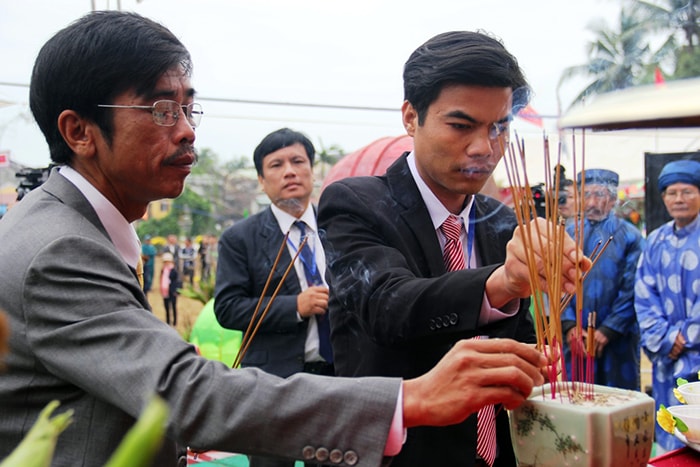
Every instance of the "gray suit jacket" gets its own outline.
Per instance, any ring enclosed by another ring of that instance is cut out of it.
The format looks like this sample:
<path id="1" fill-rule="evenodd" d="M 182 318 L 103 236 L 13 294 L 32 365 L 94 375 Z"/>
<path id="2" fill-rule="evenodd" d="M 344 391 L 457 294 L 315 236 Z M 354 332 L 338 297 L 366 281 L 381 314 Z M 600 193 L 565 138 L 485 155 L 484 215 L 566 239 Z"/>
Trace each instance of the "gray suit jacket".
<path id="1" fill-rule="evenodd" d="M 215 304 L 215 312 L 220 325 L 246 332 L 284 238 L 270 207 L 235 224 L 224 232 L 219 241 L 219 253 L 217 265 Z M 285 377 L 303 370 L 308 320 L 299 321 L 297 317 L 297 296 L 301 291 L 296 271 L 292 268 L 280 288 L 242 362 L 242 366 L 254 366 L 276 375 Z M 258 319 L 269 304 L 269 298 L 281 282 L 284 272 L 292 260 L 286 245 L 258 311 Z"/>
<path id="2" fill-rule="evenodd" d="M 255 369 L 231 370 L 221 363 L 198 357 L 193 347 L 147 310 L 146 299 L 132 270 L 124 263 L 85 197 L 69 182 L 54 171 L 46 183 L 29 194 L 0 220 L 0 308 L 8 314 L 11 331 L 6 373 L 0 374 L 0 460 L 19 443 L 49 400 L 58 399 L 61 403 L 59 410 L 74 409 L 76 421 L 60 436 L 53 466 L 102 466 L 154 392 L 165 398 L 171 409 L 167 439 L 153 466 L 176 465 L 175 441 L 196 449 L 212 449 L 302 459 L 304 453 L 322 448 L 340 450 L 350 464 L 355 456 L 359 466 L 380 466 L 401 380 L 373 378 L 353 380 L 296 375 L 284 380 Z"/>

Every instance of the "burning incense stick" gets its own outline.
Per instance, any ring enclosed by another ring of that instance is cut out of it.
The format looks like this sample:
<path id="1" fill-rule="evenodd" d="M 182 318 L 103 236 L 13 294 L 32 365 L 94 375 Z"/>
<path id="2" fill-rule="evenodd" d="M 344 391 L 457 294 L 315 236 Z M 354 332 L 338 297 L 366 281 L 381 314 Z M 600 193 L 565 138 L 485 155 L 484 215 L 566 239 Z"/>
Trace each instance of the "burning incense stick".
<path id="1" fill-rule="evenodd" d="M 524 143 L 516 136 L 504 152 L 505 167 L 514 203 L 514 210 L 526 247 L 529 280 L 531 285 L 537 346 L 544 351 L 556 352 L 557 361 L 550 379 L 553 398 L 558 394 L 556 367 L 562 368 L 562 378 L 566 381 L 563 346 L 564 338 L 561 326 L 561 313 L 576 294 L 576 335 L 580 339 L 583 335 L 582 313 L 583 281 L 587 274 L 581 270 L 582 258 L 576 258 L 576 273 L 575 294 L 562 293 L 563 276 L 562 265 L 566 235 L 565 226 L 558 213 L 558 198 L 550 193 L 558 193 L 562 182 L 559 170 L 553 180 L 547 177 L 544 182 L 545 194 L 544 222 L 530 222 L 538 216 L 527 172 Z M 590 346 L 594 344 L 595 320 L 588 325 L 588 352 L 572 351 L 572 379 L 591 383 L 583 390 L 592 397 L 593 387 L 593 362 L 595 358 L 595 345 L 590 352 Z M 574 200 L 577 210 L 574 239 L 579 251 L 583 251 L 583 199 L 575 189 Z M 545 173 L 551 173 L 549 139 L 543 136 Z M 611 238 L 602 247 L 594 249 L 591 269 L 605 250 Z M 588 355 L 587 371 L 583 373 L 583 355 Z M 556 157 L 559 165 L 561 161 L 561 143 Z M 576 168 L 576 146 L 574 141 L 574 171 Z M 546 287 L 541 286 L 540 277 L 545 279 Z M 575 359 L 581 359 L 580 364 L 576 364 Z"/>

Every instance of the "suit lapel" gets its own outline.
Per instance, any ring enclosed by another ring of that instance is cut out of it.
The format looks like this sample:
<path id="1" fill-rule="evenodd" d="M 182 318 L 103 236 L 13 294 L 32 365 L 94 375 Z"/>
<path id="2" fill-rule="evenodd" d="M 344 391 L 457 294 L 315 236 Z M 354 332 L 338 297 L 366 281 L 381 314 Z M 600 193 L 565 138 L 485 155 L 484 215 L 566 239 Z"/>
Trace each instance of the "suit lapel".
<path id="1" fill-rule="evenodd" d="M 446 271 L 441 251 L 430 216 L 411 174 L 406 160 L 408 152 L 403 155 L 387 169 L 386 176 L 391 195 L 400 207 L 400 215 L 407 226 L 416 244 L 414 253 L 422 252 L 431 276 L 443 275 Z"/>
<path id="2" fill-rule="evenodd" d="M 263 245 L 258 248 L 265 259 L 259 264 L 267 264 L 266 275 L 270 271 L 284 240 L 284 236 L 280 230 L 277 220 L 269 207 L 262 212 L 259 218 L 259 230 Z M 289 250 L 285 245 L 274 275 L 275 280 L 271 287 L 278 284 L 291 261 Z M 286 279 L 282 291 L 286 287 L 291 287 L 292 291 L 299 289 L 299 280 L 295 268 L 291 268 Z"/>
<path id="3" fill-rule="evenodd" d="M 99 230 L 109 239 L 109 235 L 100 220 L 96 212 L 92 206 L 82 193 L 70 182 L 64 177 L 58 174 L 58 168 L 54 168 L 46 182 L 39 188 L 77 211 Z"/>
<path id="4" fill-rule="evenodd" d="M 105 240 L 118 255 L 120 255 L 93 207 L 81 192 L 69 181 L 64 177 L 59 174 L 57 168 L 54 168 L 46 182 L 38 188 L 42 190 L 78 212 L 88 221 L 104 236 Z M 138 287 L 138 280 L 134 268 L 123 263 L 134 276 L 135 282 L 140 293 L 135 296 L 145 309 L 151 310 L 150 305 L 141 287 Z"/>

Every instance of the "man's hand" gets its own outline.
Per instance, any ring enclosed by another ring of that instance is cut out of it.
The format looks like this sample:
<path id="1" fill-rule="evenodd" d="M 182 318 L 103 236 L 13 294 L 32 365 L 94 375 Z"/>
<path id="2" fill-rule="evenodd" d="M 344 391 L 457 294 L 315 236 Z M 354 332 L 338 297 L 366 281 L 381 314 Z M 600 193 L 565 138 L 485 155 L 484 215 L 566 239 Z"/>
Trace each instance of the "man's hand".
<path id="1" fill-rule="evenodd" d="M 579 332 L 579 328 L 573 327 L 567 332 L 566 337 L 567 342 L 571 350 L 572 354 L 577 355 L 585 355 L 587 352 L 586 337 L 584 333 Z"/>
<path id="2" fill-rule="evenodd" d="M 404 416 L 404 426 L 409 427 L 421 425 L 432 426 L 444 426 L 461 422 L 485 405 L 502 403 L 508 409 L 516 408 L 529 396 L 534 386 L 543 384 L 544 380 L 541 371 L 548 363 L 543 354 L 530 345 L 517 342 L 511 339 L 488 339 L 486 340 L 464 340 L 457 342 L 433 369 L 421 377 L 404 382 L 403 410 Z"/>
<path id="3" fill-rule="evenodd" d="M 315 315 L 321 315 L 326 313 L 328 307 L 329 289 L 324 286 L 312 286 L 301 292 L 297 297 L 297 309 L 300 316 L 306 318 Z"/>
<path id="4" fill-rule="evenodd" d="M 603 351 L 605 347 L 609 341 L 608 337 L 599 330 L 595 330 L 594 335 L 595 356 L 598 358 L 602 356 Z"/>
<path id="5" fill-rule="evenodd" d="M 681 332 L 678 332 L 677 336 L 674 342 L 674 344 L 669 354 L 669 358 L 673 360 L 677 360 L 684 351 L 685 349 L 686 340 L 685 339 Z"/>
<path id="6" fill-rule="evenodd" d="M 547 236 L 548 232 L 555 235 L 545 219 L 537 217 L 530 222 L 527 229 L 516 227 L 512 239 L 508 242 L 506 250 L 506 259 L 504 265 L 494 271 L 487 281 L 486 286 L 486 292 L 492 306 L 499 308 L 515 298 L 525 298 L 531 295 L 529 260 L 534 260 L 533 266 L 537 272 L 541 290 L 547 290 L 546 274 L 544 266 L 548 261 L 549 255 L 556 255 L 561 261 L 561 287 L 564 292 L 575 293 L 576 289 L 576 280 L 591 267 L 591 262 L 576 245 L 573 239 L 565 232 L 561 238 L 563 244 L 557 249 L 550 248 L 552 243 Z"/>

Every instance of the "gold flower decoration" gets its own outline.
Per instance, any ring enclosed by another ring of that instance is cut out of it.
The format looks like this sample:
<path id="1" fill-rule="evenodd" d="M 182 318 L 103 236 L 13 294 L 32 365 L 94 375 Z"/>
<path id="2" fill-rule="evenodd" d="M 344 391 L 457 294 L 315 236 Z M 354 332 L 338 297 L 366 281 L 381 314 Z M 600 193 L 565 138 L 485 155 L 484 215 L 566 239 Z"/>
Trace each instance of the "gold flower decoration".
<path id="1" fill-rule="evenodd" d="M 660 427 L 665 431 L 672 434 L 674 433 L 675 424 L 675 420 L 673 416 L 662 404 L 657 412 L 656 420 Z"/>
<path id="2" fill-rule="evenodd" d="M 677 388 L 689 382 L 686 379 L 678 377 L 676 381 L 677 387 L 673 389 L 674 396 L 676 397 L 681 404 L 687 404 L 687 403 Z M 700 373 L 699 371 L 699 375 L 700 377 Z"/>
<path id="3" fill-rule="evenodd" d="M 688 431 L 687 425 L 679 418 L 674 416 L 668 411 L 664 405 L 660 405 L 656 418 L 657 422 L 662 429 L 667 432 L 673 434 L 674 432 L 674 428 L 677 428 L 682 434 Z"/>
<path id="4" fill-rule="evenodd" d="M 673 388 L 673 393 L 676 398 L 682 404 L 686 404 L 686 402 L 679 390 L 677 388 Z"/>

